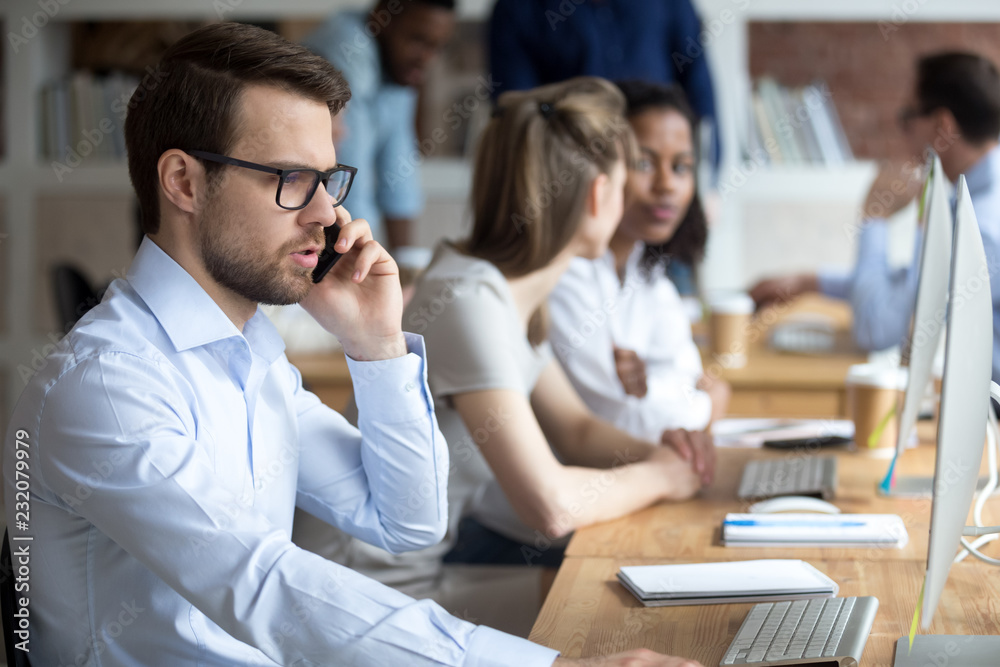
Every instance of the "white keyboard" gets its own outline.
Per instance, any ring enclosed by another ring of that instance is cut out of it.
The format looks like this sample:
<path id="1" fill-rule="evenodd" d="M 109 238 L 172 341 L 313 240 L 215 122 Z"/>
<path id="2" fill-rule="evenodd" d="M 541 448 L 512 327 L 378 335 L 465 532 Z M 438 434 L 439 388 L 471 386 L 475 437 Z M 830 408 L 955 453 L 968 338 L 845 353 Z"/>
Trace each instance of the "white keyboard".
<path id="1" fill-rule="evenodd" d="M 750 610 L 720 664 L 725 665 L 793 665 L 834 662 L 842 667 L 855 666 L 859 663 L 878 608 L 878 600 L 872 596 L 862 597 L 830 598 L 757 604 Z"/>
<path id="2" fill-rule="evenodd" d="M 796 455 L 791 457 L 749 461 L 745 466 L 737 494 L 740 499 L 759 499 L 787 495 L 815 496 L 830 500 L 835 495 L 837 483 L 837 462 L 835 457 L 819 456 L 802 456 Z"/>

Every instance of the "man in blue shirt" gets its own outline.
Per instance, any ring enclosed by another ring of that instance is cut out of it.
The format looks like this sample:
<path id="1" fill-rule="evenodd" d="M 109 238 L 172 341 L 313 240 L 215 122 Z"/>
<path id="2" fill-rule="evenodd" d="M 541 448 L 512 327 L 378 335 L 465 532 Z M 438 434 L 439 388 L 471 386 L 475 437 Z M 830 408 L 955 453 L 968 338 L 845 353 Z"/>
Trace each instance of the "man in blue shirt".
<path id="1" fill-rule="evenodd" d="M 716 119 L 715 98 L 705 49 L 713 34 L 704 31 L 690 0 L 661 0 L 653 3 L 634 0 L 497 0 L 490 24 L 490 69 L 496 84 L 494 98 L 507 90 L 522 90 L 583 75 L 592 75 L 614 80 L 639 79 L 662 83 L 678 82 L 684 90 L 693 109 L 702 121 Z M 710 159 L 717 167 L 720 150 L 716 125 L 714 147 Z"/>
<path id="2" fill-rule="evenodd" d="M 888 232 L 886 219 L 899 211 L 917 195 L 922 184 L 915 176 L 931 149 L 939 155 L 945 176 L 953 183 L 964 173 L 986 250 L 994 307 L 994 333 L 993 380 L 1000 382 L 1000 141 L 1000 75 L 993 63 L 981 56 L 969 53 L 949 52 L 926 56 L 917 61 L 916 86 L 898 118 L 915 156 L 907 165 L 884 168 L 872 185 L 863 206 L 856 265 L 849 274 L 831 271 L 769 279 L 758 283 L 750 292 L 759 306 L 813 291 L 850 301 L 853 314 L 853 332 L 856 343 L 864 349 L 877 350 L 901 344 L 909 332 L 917 291 L 917 255 L 909 266 L 894 270 L 887 261 Z M 916 248 L 922 244 L 922 230 L 918 230 Z"/>
<path id="3" fill-rule="evenodd" d="M 332 140 L 332 118 L 351 95 L 345 81 L 327 61 L 271 33 L 245 24 L 219 23 L 194 31 L 169 49 L 158 67 L 163 77 L 132 95 L 126 121 L 129 173 L 140 203 L 145 236 L 126 277 L 113 282 L 101 303 L 83 317 L 29 381 L 15 409 L 4 450 L 5 502 L 19 573 L 19 643 L 36 665 L 176 666 L 303 665 L 569 665 L 548 648 L 452 617 L 433 602 L 415 600 L 290 543 L 293 513 L 296 505 L 365 541 L 396 553 L 436 544 L 446 531 L 448 456 L 427 389 L 423 340 L 400 329 L 402 307 L 397 268 L 363 220 L 352 220 L 341 205 L 351 188 L 352 169 L 339 164 Z M 257 304 L 298 302 L 344 345 L 360 416 L 357 430 L 302 387 L 300 375 L 286 360 L 282 341 Z M 335 248 L 344 255 L 318 285 L 311 280 L 328 226 L 341 225 Z M 656 655 L 648 664 L 678 667 L 695 663 Z M 600 662 L 617 666 L 637 656 L 635 652 Z"/>
<path id="4" fill-rule="evenodd" d="M 454 29 L 454 0 L 380 0 L 369 13 L 345 11 L 331 17 L 304 41 L 305 45 L 331 62 L 342 72 L 352 90 L 352 98 L 343 115 L 344 135 L 336 146 L 341 159 L 359 169 L 352 191 L 352 211 L 369 222 L 375 237 L 392 249 L 411 244 L 413 219 L 419 214 L 423 204 L 420 176 L 420 155 L 415 135 L 417 90 L 423 83 L 430 63 L 448 41 Z"/>

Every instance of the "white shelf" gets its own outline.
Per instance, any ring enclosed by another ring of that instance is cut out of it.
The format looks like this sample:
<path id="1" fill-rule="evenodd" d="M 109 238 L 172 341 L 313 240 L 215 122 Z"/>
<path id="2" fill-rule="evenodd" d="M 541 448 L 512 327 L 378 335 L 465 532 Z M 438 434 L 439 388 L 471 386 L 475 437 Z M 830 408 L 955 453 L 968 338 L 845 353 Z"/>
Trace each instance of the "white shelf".
<path id="1" fill-rule="evenodd" d="M 234 20 L 288 18 L 312 18 L 325 17 L 343 9 L 368 9 L 375 3 L 370 0 L 298 0 L 280 3 L 270 0 L 74 0 L 64 5 L 58 4 L 59 9 L 54 18 L 58 20 L 108 20 L 205 19 Z M 459 18 L 472 19 L 487 17 L 492 8 L 493 0 L 462 0 L 456 4 Z M 41 10 L 36 0 L 11 0 L 5 13 L 19 22 L 21 16 L 32 16 Z"/>
<path id="2" fill-rule="evenodd" d="M 90 192 L 94 191 L 107 192 L 132 192 L 126 164 L 122 162 L 95 161 L 85 162 L 67 173 L 63 173 L 60 180 L 50 163 L 37 165 L 30 171 L 32 184 L 41 193 L 48 194 L 68 192 L 76 194 L 83 190 Z"/>
<path id="3" fill-rule="evenodd" d="M 63 176 L 60 183 L 50 164 L 38 164 L 29 170 L 29 179 L 34 188 L 44 194 L 85 191 L 116 192 L 131 193 L 132 189 L 127 170 L 127 165 L 123 162 L 85 163 Z M 425 196 L 429 198 L 460 199 L 468 196 L 471 179 L 471 164 L 463 158 L 428 158 L 421 165 L 422 180 Z M 6 182 L 10 167 L 5 163 L 0 166 L 0 181 Z"/>
<path id="4" fill-rule="evenodd" d="M 705 26 L 710 28 L 713 18 L 725 24 L 729 15 L 744 20 L 795 21 L 890 21 L 899 25 L 911 21 L 918 22 L 941 21 L 1000 21 L 1000 3 L 995 0 L 838 0 L 834 2 L 819 2 L 815 0 L 695 0 Z M 727 9 L 731 14 L 723 15 Z"/>

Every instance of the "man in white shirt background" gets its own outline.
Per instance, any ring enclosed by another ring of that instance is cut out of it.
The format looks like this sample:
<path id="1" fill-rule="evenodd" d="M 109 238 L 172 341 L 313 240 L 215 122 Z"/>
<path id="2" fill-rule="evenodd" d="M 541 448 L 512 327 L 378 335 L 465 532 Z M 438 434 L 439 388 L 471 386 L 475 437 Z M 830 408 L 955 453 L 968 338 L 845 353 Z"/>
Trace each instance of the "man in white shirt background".
<path id="1" fill-rule="evenodd" d="M 566 662 L 555 651 L 452 617 L 430 601 L 417 601 L 291 544 L 292 509 L 297 505 L 364 540 L 397 552 L 435 544 L 445 531 L 448 459 L 426 386 L 422 338 L 401 332 L 401 297 L 396 266 L 362 220 L 351 221 L 343 206 L 353 173 L 337 163 L 330 120 L 351 95 L 341 75 L 324 60 L 259 28 L 225 22 L 202 28 L 177 42 L 162 58 L 160 83 L 134 94 L 126 124 L 130 176 L 140 202 L 145 237 L 126 277 L 111 284 L 102 303 L 80 320 L 27 385 L 13 414 L 4 453 L 5 499 L 13 542 L 27 548 L 27 588 L 18 604 L 27 619 L 32 664 L 126 666 L 286 664 L 336 665 L 547 665 Z M 280 338 L 257 304 L 298 302 L 343 344 L 354 381 L 360 421 L 357 430 L 302 387 L 299 373 L 287 363 Z M 336 249 L 346 254 L 317 286 L 310 280 L 328 226 L 342 225 Z M 695 665 L 689 661 L 638 651 L 586 664 Z"/>

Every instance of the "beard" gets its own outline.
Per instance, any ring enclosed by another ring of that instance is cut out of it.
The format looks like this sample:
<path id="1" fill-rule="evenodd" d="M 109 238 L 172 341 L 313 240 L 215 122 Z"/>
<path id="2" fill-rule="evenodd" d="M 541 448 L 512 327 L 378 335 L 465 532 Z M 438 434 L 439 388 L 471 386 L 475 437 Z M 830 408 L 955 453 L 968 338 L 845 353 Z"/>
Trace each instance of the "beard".
<path id="1" fill-rule="evenodd" d="M 202 259 L 210 276 L 223 287 L 252 302 L 268 305 L 287 305 L 297 303 L 307 296 L 312 286 L 312 269 L 293 265 L 288 259 L 288 255 L 304 245 L 315 244 L 324 245 L 325 239 L 321 228 L 317 237 L 310 236 L 290 242 L 274 253 L 267 252 L 265 243 L 258 237 L 246 232 L 246 224 L 232 216 L 214 196 L 205 209 L 199 222 L 199 236 Z"/>

